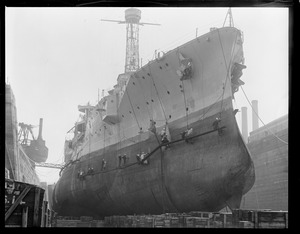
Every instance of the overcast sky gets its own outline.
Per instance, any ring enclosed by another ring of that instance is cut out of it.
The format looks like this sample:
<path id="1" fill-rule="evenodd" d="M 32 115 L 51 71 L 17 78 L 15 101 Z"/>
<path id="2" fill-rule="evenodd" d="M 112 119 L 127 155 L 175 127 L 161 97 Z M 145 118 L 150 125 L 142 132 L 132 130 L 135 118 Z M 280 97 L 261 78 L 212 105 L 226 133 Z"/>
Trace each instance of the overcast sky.
<path id="1" fill-rule="evenodd" d="M 6 44 L 6 63 L 5 78 L 12 87 L 16 100 L 18 122 L 35 125 L 39 125 L 39 118 L 43 118 L 43 137 L 49 150 L 47 163 L 63 163 L 64 140 L 67 132 L 77 120 L 79 115 L 77 106 L 89 103 L 95 105 L 98 98 L 98 89 L 108 91 L 115 85 L 118 74 L 123 73 L 125 64 L 126 25 L 100 21 L 100 19 L 124 20 L 126 8 L 10 8 L 5 9 L 6 19 L 6 30 L 5 34 Z M 232 8 L 234 26 L 243 31 L 244 35 L 244 52 L 246 68 L 241 79 L 245 82 L 243 88 L 250 100 L 258 99 L 259 116 L 266 124 L 288 113 L 288 8 Z M 144 64 L 153 59 L 155 50 L 167 51 L 175 48 L 181 44 L 195 38 L 198 27 L 198 36 L 209 31 L 209 27 L 222 27 L 228 8 L 193 8 L 139 8 L 142 12 L 141 22 L 158 23 L 162 26 L 145 25 L 140 27 L 140 56 Z M 240 109 L 245 105 L 248 109 L 248 131 L 252 130 L 252 116 L 251 109 L 241 89 L 235 96 L 234 106 Z M 59 169 L 37 168 L 37 172 L 41 180 L 50 183 L 57 182 Z M 237 113 L 236 120 L 241 127 L 241 113 Z M 38 128 L 35 132 L 37 137 Z"/>

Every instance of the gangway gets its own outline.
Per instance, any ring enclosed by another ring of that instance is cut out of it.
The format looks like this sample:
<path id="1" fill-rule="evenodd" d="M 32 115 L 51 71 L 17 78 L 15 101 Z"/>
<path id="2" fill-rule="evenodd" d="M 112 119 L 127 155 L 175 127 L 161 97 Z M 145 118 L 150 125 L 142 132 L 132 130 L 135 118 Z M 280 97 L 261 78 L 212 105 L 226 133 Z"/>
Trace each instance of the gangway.
<path id="1" fill-rule="evenodd" d="M 62 169 L 64 165 L 65 164 L 61 164 L 47 163 L 35 163 L 35 166 L 38 167 L 45 167 L 49 168 Z"/>

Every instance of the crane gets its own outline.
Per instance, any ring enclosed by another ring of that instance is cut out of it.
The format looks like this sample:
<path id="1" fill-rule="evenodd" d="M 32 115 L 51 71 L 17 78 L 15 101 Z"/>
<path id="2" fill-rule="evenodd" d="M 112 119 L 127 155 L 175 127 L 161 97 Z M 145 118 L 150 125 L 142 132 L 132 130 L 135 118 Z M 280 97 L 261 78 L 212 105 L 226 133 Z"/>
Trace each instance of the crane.
<path id="1" fill-rule="evenodd" d="M 141 11 L 138 9 L 134 8 L 130 8 L 126 10 L 125 11 L 125 21 L 102 19 L 100 20 L 102 21 L 115 22 L 121 24 L 127 24 L 126 39 L 126 48 L 125 69 L 125 73 L 132 72 L 136 71 L 139 67 L 139 25 L 143 26 L 146 25 L 157 25 L 159 26 L 161 24 L 150 23 L 140 22 L 141 16 Z"/>

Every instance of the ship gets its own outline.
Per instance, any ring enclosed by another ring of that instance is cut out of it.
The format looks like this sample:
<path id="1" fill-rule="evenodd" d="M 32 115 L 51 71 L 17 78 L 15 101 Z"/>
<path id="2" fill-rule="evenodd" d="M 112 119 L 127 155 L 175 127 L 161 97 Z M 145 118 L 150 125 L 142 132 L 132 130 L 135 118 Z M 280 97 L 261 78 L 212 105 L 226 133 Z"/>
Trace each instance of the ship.
<path id="1" fill-rule="evenodd" d="M 39 132 L 38 138 L 35 140 L 32 129 L 37 126 L 21 123 L 18 124 L 17 117 L 17 111 L 15 97 L 10 84 L 6 84 L 5 95 L 6 95 L 5 122 L 5 160 L 6 178 L 11 179 L 17 181 L 39 186 L 40 181 L 35 169 L 35 162 L 45 162 L 48 156 L 48 149 L 42 137 L 42 128 L 43 120 L 44 119 L 40 118 Z M 30 139 L 29 132 L 31 132 L 33 139 Z"/>
<path id="2" fill-rule="evenodd" d="M 233 106 L 234 94 L 244 82 L 240 79 L 246 67 L 243 50 L 244 37 L 241 30 L 230 25 L 217 28 L 210 28 L 208 32 L 170 51 L 158 53 L 155 59 L 134 71 L 125 72 L 118 76 L 116 85 L 94 105 L 78 105 L 80 119 L 67 134 L 65 145 L 65 165 L 61 171 L 53 192 L 53 208 L 60 216 L 85 216 L 102 217 L 114 215 L 157 214 L 178 212 L 203 211 L 215 212 L 227 207 L 233 210 L 240 207 L 242 196 L 250 190 L 255 180 L 255 170 L 249 151 L 242 137 L 235 118 L 237 111 Z"/>
<path id="3" fill-rule="evenodd" d="M 32 129 L 36 126 L 20 123 L 18 124 L 16 102 L 14 94 L 10 84 L 5 83 L 5 98 L 6 102 L 5 107 L 5 227 L 25 227 L 50 226 L 48 220 L 53 218 L 51 217 L 44 218 L 46 210 L 49 214 L 51 212 L 47 210 L 47 201 L 45 201 L 46 190 L 42 188 L 40 180 L 35 170 L 36 162 L 45 162 L 48 156 L 48 149 L 42 137 L 42 117 L 40 120 L 39 135 L 37 139 L 33 139 L 31 140 L 28 135 L 30 131 L 34 138 Z M 18 132 L 18 125 L 20 127 Z"/>

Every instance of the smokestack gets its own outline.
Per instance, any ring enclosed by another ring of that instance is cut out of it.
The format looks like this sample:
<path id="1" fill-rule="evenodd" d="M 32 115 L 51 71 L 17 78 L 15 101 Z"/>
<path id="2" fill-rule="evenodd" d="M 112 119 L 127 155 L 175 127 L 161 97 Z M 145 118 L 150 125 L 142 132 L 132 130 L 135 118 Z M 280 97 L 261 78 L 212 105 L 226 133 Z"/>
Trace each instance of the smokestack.
<path id="1" fill-rule="evenodd" d="M 39 127 L 39 132 L 38 139 L 42 139 L 42 134 L 43 122 L 43 118 L 40 118 Z"/>
<path id="2" fill-rule="evenodd" d="M 242 134 L 243 138 L 246 143 L 248 142 L 248 128 L 247 113 L 247 107 L 243 107 L 241 108 L 242 116 Z"/>
<path id="3" fill-rule="evenodd" d="M 253 131 L 259 128 L 258 113 L 258 101 L 256 100 L 252 100 L 251 104 L 252 102 L 252 131 Z"/>

